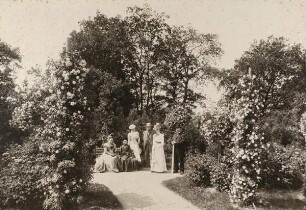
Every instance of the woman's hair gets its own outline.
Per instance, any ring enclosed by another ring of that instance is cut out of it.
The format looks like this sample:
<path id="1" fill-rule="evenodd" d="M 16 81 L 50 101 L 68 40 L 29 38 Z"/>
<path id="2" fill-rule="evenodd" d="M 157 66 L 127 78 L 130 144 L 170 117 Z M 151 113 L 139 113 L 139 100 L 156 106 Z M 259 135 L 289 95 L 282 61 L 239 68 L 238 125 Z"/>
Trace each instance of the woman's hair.
<path id="1" fill-rule="evenodd" d="M 107 137 L 107 141 L 111 140 L 112 138 L 113 140 L 113 135 L 111 134 Z"/>
<path id="2" fill-rule="evenodd" d="M 157 131 L 156 130 L 158 129 L 159 131 L 161 129 L 161 125 L 158 123 L 157 122 L 154 126 L 153 130 Z"/>

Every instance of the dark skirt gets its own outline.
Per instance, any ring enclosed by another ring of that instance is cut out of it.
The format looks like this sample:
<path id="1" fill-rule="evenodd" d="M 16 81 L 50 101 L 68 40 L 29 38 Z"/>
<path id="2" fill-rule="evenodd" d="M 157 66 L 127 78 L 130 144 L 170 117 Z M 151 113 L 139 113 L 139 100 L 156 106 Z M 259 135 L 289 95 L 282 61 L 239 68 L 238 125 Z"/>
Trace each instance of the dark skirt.
<path id="1" fill-rule="evenodd" d="M 128 157 L 124 155 L 125 156 L 121 156 L 120 161 L 119 167 L 120 171 L 125 172 L 129 172 L 138 170 L 138 160 L 137 162 L 136 158 Z"/>

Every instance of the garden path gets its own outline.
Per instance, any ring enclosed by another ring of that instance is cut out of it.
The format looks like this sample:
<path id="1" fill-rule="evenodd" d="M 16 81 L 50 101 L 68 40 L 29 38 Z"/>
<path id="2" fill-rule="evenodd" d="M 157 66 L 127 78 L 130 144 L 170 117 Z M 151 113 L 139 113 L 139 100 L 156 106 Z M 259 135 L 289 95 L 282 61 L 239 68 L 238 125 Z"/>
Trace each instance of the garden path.
<path id="1" fill-rule="evenodd" d="M 92 182 L 102 184 L 108 187 L 119 200 L 124 208 L 125 209 L 139 209 L 162 210 L 185 210 L 198 209 L 198 208 L 177 194 L 168 189 L 162 185 L 162 181 L 174 178 L 181 175 L 176 174 L 166 173 L 158 174 L 160 173 L 152 173 L 149 171 L 139 171 L 135 172 L 110 173 L 95 173 Z"/>

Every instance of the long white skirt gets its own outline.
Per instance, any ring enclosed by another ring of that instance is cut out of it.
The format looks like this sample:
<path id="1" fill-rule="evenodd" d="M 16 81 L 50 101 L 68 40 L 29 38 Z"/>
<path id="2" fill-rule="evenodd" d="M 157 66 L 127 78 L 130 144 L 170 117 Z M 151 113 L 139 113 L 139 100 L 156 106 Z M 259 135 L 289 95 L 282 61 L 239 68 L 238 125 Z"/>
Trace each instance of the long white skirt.
<path id="1" fill-rule="evenodd" d="M 131 141 L 130 143 L 130 147 L 132 150 L 134 154 L 136 159 L 137 159 L 137 161 L 141 162 L 141 160 L 140 155 L 141 151 L 137 142 L 135 141 Z"/>
<path id="2" fill-rule="evenodd" d="M 165 157 L 164 150 L 163 146 L 156 146 L 158 147 L 153 147 L 152 150 L 151 168 L 151 171 L 156 172 L 166 172 L 167 170 Z"/>
<path id="3" fill-rule="evenodd" d="M 114 157 L 110 155 L 105 154 L 101 154 L 96 160 L 95 169 L 96 172 L 103 172 L 110 171 L 119 172 L 118 165 L 119 158 L 116 156 Z"/>

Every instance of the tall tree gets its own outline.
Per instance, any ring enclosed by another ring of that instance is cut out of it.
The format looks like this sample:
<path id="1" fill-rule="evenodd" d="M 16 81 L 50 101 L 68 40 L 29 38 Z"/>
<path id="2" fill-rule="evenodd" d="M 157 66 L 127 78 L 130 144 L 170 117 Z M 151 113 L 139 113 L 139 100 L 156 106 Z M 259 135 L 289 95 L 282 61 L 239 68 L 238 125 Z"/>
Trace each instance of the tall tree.
<path id="1" fill-rule="evenodd" d="M 92 98 L 95 102 L 94 108 L 96 112 L 96 125 L 104 134 L 113 132 L 123 126 L 122 119 L 128 116 L 135 102 L 135 98 L 131 91 L 136 86 L 134 77 L 133 58 L 130 52 L 131 45 L 127 37 L 125 23 L 120 17 L 108 18 L 98 12 L 96 16 L 91 20 L 85 20 L 80 23 L 81 27 L 79 31 L 73 31 L 69 37 L 67 49 L 65 49 L 63 55 L 68 54 L 79 56 L 86 61 L 87 65 L 92 68 L 91 74 L 87 77 L 85 87 L 88 93 L 88 97 Z M 119 120 L 117 116 L 122 116 Z"/>
<path id="2" fill-rule="evenodd" d="M 166 91 L 166 100 L 170 106 L 176 105 L 191 106 L 199 99 L 204 96 L 197 93 L 191 88 L 192 83 L 196 82 L 196 83 L 205 81 L 212 72 L 212 65 L 215 59 L 219 57 L 222 53 L 222 51 L 216 35 L 212 34 L 202 34 L 191 28 L 185 29 L 182 27 L 172 27 L 167 36 L 163 44 L 162 59 L 160 63 L 160 75 L 163 82 L 163 90 Z"/>
<path id="3" fill-rule="evenodd" d="M 137 86 L 134 92 L 137 98 L 137 109 L 141 114 L 145 110 L 148 114 L 154 106 L 154 102 L 155 94 L 158 90 L 157 85 L 156 71 L 158 70 L 157 64 L 160 58 L 160 46 L 164 39 L 169 27 L 166 23 L 167 16 L 162 13 L 157 13 L 147 6 L 143 8 L 135 7 L 127 9 L 128 16 L 125 18 L 128 36 L 129 41 L 132 45 L 131 51 L 136 64 L 135 69 L 135 79 L 137 82 Z"/>
<path id="4" fill-rule="evenodd" d="M 16 98 L 15 85 L 12 75 L 14 69 L 18 68 L 21 58 L 18 49 L 14 49 L 5 43 L 0 40 L 0 117 L 0 153 L 9 142 L 19 141 L 17 131 L 10 127 L 9 122 L 11 119 L 14 108 L 14 104 Z"/>
<path id="5" fill-rule="evenodd" d="M 265 99 L 264 108 L 263 110 L 267 110 L 263 120 L 267 126 L 265 132 L 269 134 L 271 141 L 276 141 L 284 145 L 288 144 L 293 141 L 301 139 L 298 134 L 298 124 L 297 122 L 300 117 L 305 105 L 306 91 L 306 65 L 305 52 L 300 45 L 289 45 L 287 40 L 283 38 L 278 38 L 270 37 L 266 40 L 261 40 L 253 44 L 250 50 L 245 52 L 241 58 L 237 60 L 234 69 L 228 70 L 223 72 L 223 78 L 220 83 L 227 91 L 226 100 L 230 101 L 242 95 L 244 90 L 236 87 L 243 75 L 251 74 L 254 79 L 252 85 L 257 88 L 256 94 L 262 95 Z"/>

